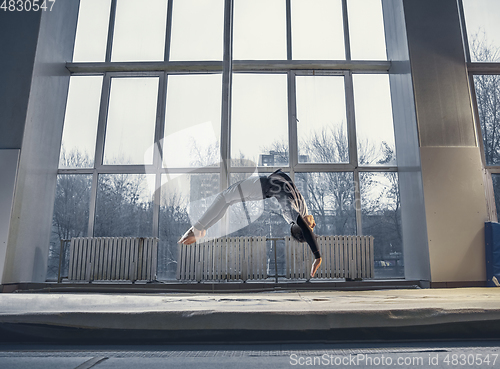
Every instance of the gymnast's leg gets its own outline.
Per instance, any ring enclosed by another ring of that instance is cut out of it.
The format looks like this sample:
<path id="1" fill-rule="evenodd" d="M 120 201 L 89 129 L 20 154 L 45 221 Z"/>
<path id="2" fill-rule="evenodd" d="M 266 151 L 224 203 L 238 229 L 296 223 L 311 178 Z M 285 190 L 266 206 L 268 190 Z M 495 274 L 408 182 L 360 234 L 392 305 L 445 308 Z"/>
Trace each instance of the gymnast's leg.
<path id="1" fill-rule="evenodd" d="M 178 242 L 186 245 L 194 243 L 198 239 L 204 237 L 207 229 L 213 225 L 219 220 L 223 217 L 229 206 L 221 192 L 216 197 L 214 201 L 211 205 L 202 216 L 181 238 Z"/>
<path id="2" fill-rule="evenodd" d="M 255 200 L 258 196 L 262 197 L 262 190 L 260 180 L 256 180 L 253 178 L 242 181 L 236 183 L 217 195 L 214 201 L 201 217 L 181 238 L 178 242 L 185 244 L 191 244 L 206 234 L 206 230 L 219 221 L 224 215 L 230 205 L 250 199 Z"/>
<path id="3" fill-rule="evenodd" d="M 205 212 L 199 220 L 194 224 L 194 228 L 201 230 L 204 229 L 206 230 L 212 226 L 216 223 L 223 217 L 227 210 L 230 204 L 226 202 L 226 200 L 222 193 L 219 193 L 216 197 L 211 205 Z"/>

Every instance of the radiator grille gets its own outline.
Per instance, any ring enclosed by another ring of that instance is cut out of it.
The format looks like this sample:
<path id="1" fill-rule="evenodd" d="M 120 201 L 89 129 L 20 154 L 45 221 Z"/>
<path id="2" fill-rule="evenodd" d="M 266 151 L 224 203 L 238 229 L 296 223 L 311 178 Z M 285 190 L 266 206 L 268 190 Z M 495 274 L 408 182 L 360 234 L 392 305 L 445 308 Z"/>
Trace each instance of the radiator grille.
<path id="1" fill-rule="evenodd" d="M 318 278 L 340 278 L 353 279 L 374 278 L 374 271 L 373 236 L 318 236 L 317 240 L 323 261 L 315 277 Z M 286 278 L 295 279 L 309 278 L 313 257 L 309 247 L 306 243 L 299 243 L 290 237 L 285 237 Z"/>
<path id="2" fill-rule="evenodd" d="M 228 237 L 210 240 L 190 245 L 179 245 L 179 259 L 177 273 L 177 278 L 181 280 L 210 280 L 214 281 L 221 280 L 235 280 L 266 279 L 267 275 L 266 237 Z"/>
<path id="3" fill-rule="evenodd" d="M 88 281 L 99 280 L 132 280 L 130 281 L 142 280 L 151 281 L 156 279 L 157 259 L 157 250 L 158 238 L 107 237 L 81 237 L 71 239 L 68 279 L 79 281 L 84 280 Z"/>
<path id="4" fill-rule="evenodd" d="M 268 277 L 267 268 L 266 237 L 228 237 L 187 245 L 180 245 L 177 273 L 177 279 L 182 280 L 200 281 L 205 280 L 213 281 L 234 280 L 262 280 Z M 374 255 L 373 251 L 374 241 L 373 236 L 318 236 L 317 239 L 323 260 L 322 264 L 315 277 L 327 279 L 343 278 L 350 279 L 374 278 Z M 313 256 L 308 245 L 304 243 L 299 243 L 290 237 L 285 237 L 285 279 L 309 279 Z"/>

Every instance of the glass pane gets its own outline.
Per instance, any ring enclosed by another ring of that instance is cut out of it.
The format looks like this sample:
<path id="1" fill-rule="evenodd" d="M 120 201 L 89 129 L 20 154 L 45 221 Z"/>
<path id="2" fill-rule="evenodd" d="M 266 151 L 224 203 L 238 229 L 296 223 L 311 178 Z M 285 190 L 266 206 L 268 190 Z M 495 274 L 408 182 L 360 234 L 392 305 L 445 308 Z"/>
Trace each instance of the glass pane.
<path id="1" fill-rule="evenodd" d="M 104 155 L 104 164 L 152 164 L 153 156 L 152 148 L 154 140 L 158 87 L 159 79 L 155 78 L 112 78 L 111 84 Z"/>
<path id="2" fill-rule="evenodd" d="M 78 19 L 73 59 L 74 62 L 104 62 L 106 54 L 110 12 L 111 0 L 80 0 Z"/>
<path id="3" fill-rule="evenodd" d="M 404 277 L 402 238 L 401 229 L 401 216 L 398 177 L 397 173 L 379 173 L 370 172 L 366 173 L 360 173 L 360 183 L 362 214 L 362 220 L 363 234 L 374 236 L 375 277 L 378 278 Z"/>
<path id="4" fill-rule="evenodd" d="M 275 166 L 288 166 L 288 140 L 287 95 L 287 78 L 285 74 L 280 75 L 264 74 L 234 74 L 233 78 L 231 146 L 231 155 L 233 159 L 233 165 L 247 166 L 243 163 L 238 164 L 234 159 L 246 159 L 262 165 L 272 159 Z M 271 154 L 271 159 L 265 156 Z"/>
<path id="5" fill-rule="evenodd" d="M 394 131 L 390 90 L 388 75 L 381 74 L 363 75 L 353 75 L 355 115 L 357 131 L 358 159 L 360 165 L 396 165 L 396 160 Z"/>
<path id="6" fill-rule="evenodd" d="M 234 0 L 234 7 L 233 35 L 233 59 L 238 60 L 287 60 L 286 43 L 286 3 L 282 0 Z"/>
<path id="7" fill-rule="evenodd" d="M 347 127 L 345 97 L 344 76 L 300 76 L 296 78 L 297 110 L 297 126 L 299 150 L 299 162 L 345 163 L 349 161 L 349 151 L 347 135 Z"/>
<path id="8" fill-rule="evenodd" d="M 183 60 L 222 60 L 223 56 L 223 34 L 224 0 L 174 0 L 173 5 L 172 33 L 170 59 L 174 61 Z"/>
<path id="9" fill-rule="evenodd" d="M 155 181 L 155 175 L 127 174 L 107 174 L 105 175 L 99 175 L 98 183 L 94 233 L 94 237 L 115 237 L 120 236 L 124 237 L 128 236 L 133 237 L 152 237 L 153 206 L 153 197 Z"/>
<path id="10" fill-rule="evenodd" d="M 351 50 L 351 58 L 354 60 L 387 60 L 383 17 L 381 0 L 347 0 L 348 8 L 349 31 Z"/>
<path id="11" fill-rule="evenodd" d="M 168 77 L 167 90 L 166 115 L 163 146 L 164 151 L 163 162 L 164 167 L 183 167 L 220 165 L 220 150 L 219 146 L 220 138 L 221 116 L 222 82 L 222 77 L 219 73 L 211 75 L 172 75 Z"/>
<path id="12" fill-rule="evenodd" d="M 288 236 L 290 233 L 290 226 L 281 214 L 281 207 L 275 198 L 269 198 L 261 201 L 248 201 L 244 203 L 237 203 L 230 206 L 227 212 L 229 221 L 228 233 L 232 236 L 255 236 L 278 237 Z M 271 173 L 234 173 L 230 175 L 230 185 L 244 180 L 252 176 L 265 176 Z"/>
<path id="13" fill-rule="evenodd" d="M 500 95 L 498 92 L 498 86 L 500 86 L 500 76 L 496 75 L 474 75 L 474 84 L 479 118 L 482 134 L 484 151 L 487 165 L 500 165 L 500 160 Z"/>
<path id="14" fill-rule="evenodd" d="M 111 61 L 164 61 L 166 27 L 167 0 L 142 0 L 139 2 L 136 0 L 117 0 L 116 14 Z"/>
<path id="15" fill-rule="evenodd" d="M 292 0 L 291 5 L 292 31 L 292 49 L 293 59 L 312 60 L 341 60 L 345 59 L 345 54 L 342 3 L 342 0 Z"/>
<path id="16" fill-rule="evenodd" d="M 86 168 L 93 167 L 94 163 L 95 148 L 101 95 L 103 76 L 71 76 L 70 81 L 65 116 L 61 150 L 59 164 L 59 168 Z"/>
<path id="17" fill-rule="evenodd" d="M 314 216 L 316 224 L 314 231 L 317 235 L 349 235 L 356 234 L 356 221 L 353 172 L 319 172 L 317 173 L 296 173 L 295 178 L 295 184 L 304 197 L 308 207 L 309 213 Z"/>
<path id="18" fill-rule="evenodd" d="M 497 0 L 463 0 L 464 10 L 471 61 L 476 62 L 496 62 L 500 61 L 500 2 Z"/>
<path id="19" fill-rule="evenodd" d="M 177 242 L 181 237 L 199 218 L 212 203 L 220 188 L 219 179 L 219 174 L 184 174 L 180 175 L 163 175 L 162 180 L 160 210 L 160 241 L 158 253 L 158 279 L 175 279 L 176 275 L 178 255 L 178 246 Z M 208 230 L 206 237 L 209 238 L 219 235 L 219 224 L 216 224 Z"/>
<path id="20" fill-rule="evenodd" d="M 57 180 L 56 192 L 53 213 L 52 230 L 50 240 L 47 279 L 56 279 L 58 273 L 60 250 L 60 239 L 68 240 L 74 237 L 86 237 L 88 232 L 89 210 L 90 194 L 92 179 L 92 175 L 58 175 Z M 67 269 L 67 263 L 69 260 L 69 247 L 64 249 L 63 260 L 63 271 Z"/>

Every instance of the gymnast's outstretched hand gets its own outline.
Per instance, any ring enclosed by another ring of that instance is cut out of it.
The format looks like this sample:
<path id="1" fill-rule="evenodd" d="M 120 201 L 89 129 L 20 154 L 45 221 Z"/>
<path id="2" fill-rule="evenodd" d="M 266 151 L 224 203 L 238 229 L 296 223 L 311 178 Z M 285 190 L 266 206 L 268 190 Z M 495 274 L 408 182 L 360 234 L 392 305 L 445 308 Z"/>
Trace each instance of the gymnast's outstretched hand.
<path id="1" fill-rule="evenodd" d="M 191 227 L 181 238 L 178 242 L 187 245 L 191 244 L 195 242 L 200 238 L 204 237 L 206 234 L 206 230 L 199 230 L 193 227 Z"/>
<path id="2" fill-rule="evenodd" d="M 319 268 L 322 262 L 322 258 L 320 257 L 316 259 L 315 260 L 312 265 L 311 274 L 311 278 L 314 277 L 314 276 Z"/>

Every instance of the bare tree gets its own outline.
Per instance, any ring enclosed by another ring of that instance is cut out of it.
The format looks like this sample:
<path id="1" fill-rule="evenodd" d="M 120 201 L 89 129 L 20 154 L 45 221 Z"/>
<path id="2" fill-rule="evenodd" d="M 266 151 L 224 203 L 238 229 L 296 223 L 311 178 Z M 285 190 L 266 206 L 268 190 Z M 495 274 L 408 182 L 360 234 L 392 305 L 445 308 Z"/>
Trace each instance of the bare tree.
<path id="1" fill-rule="evenodd" d="M 152 226 L 153 204 L 147 188 L 147 181 L 145 175 L 127 174 L 103 174 L 99 176 L 97 193 L 95 222 L 94 231 L 94 236 L 124 236 L 147 237 L 152 236 Z"/>
<path id="2" fill-rule="evenodd" d="M 94 228 L 94 236 L 152 236 L 152 199 L 144 200 L 142 195 L 147 191 L 146 177 L 142 175 L 123 174 L 99 175 L 98 195 Z M 54 278 L 57 274 L 60 252 L 60 240 L 76 237 L 87 236 L 89 220 L 90 194 L 92 183 L 92 176 L 87 174 L 69 174 L 58 176 L 54 206 L 52 232 L 50 244 L 47 277 Z M 61 152 L 61 167 L 84 168 L 93 167 L 93 163 L 87 155 L 75 150 L 68 152 L 63 148 Z M 63 256 L 67 261 L 68 249 Z"/>
<path id="3" fill-rule="evenodd" d="M 190 224 L 189 216 L 187 211 L 186 204 L 188 199 L 183 198 L 179 192 L 170 192 L 162 191 L 162 195 L 160 206 L 160 242 L 158 252 L 158 274 L 159 278 L 174 279 L 177 267 L 178 253 L 178 247 L 177 242 L 181 235 L 189 228 Z"/>
<path id="4" fill-rule="evenodd" d="M 67 240 L 73 237 L 81 237 L 87 235 L 88 225 L 90 193 L 91 184 L 92 180 L 90 175 L 58 175 L 57 182 L 53 213 L 52 230 L 52 234 L 50 240 L 47 278 L 54 278 L 57 276 L 60 256 L 63 257 L 63 262 L 68 259 L 69 250 L 67 249 L 63 255 L 60 255 L 60 240 Z M 92 163 L 88 156 L 76 150 L 68 152 L 64 147 L 61 149 L 60 162 L 60 166 L 72 168 L 91 167 Z"/>
<path id="5" fill-rule="evenodd" d="M 482 134 L 485 159 L 487 165 L 500 165 L 500 75 L 482 75 L 474 75 L 474 84 L 478 115 Z M 469 38 L 469 48 L 471 55 L 471 59 L 478 62 L 500 62 L 500 49 L 489 42 L 484 31 L 479 30 Z M 500 178 L 498 174 L 492 174 L 496 209 L 500 219 Z"/>

